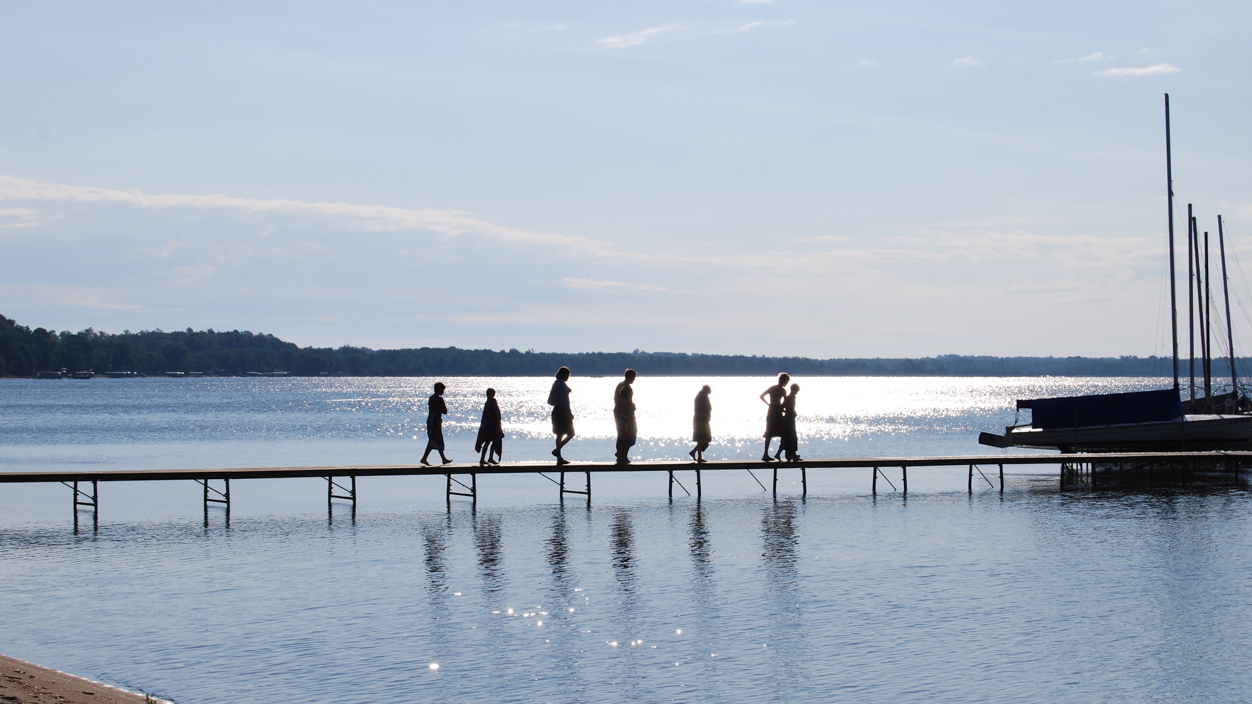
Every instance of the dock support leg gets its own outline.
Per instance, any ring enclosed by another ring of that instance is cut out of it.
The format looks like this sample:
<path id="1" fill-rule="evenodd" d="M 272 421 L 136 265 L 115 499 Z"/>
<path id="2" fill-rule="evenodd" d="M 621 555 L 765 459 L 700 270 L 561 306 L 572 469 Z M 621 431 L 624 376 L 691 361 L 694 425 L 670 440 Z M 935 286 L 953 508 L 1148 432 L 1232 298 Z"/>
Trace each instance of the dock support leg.
<path id="1" fill-rule="evenodd" d="M 907 466 L 902 466 L 902 494 L 907 495 L 908 488 L 907 471 Z"/>
<path id="2" fill-rule="evenodd" d="M 873 469 L 872 492 L 872 495 L 876 496 L 877 492 L 878 466 L 874 466 Z"/>
<path id="3" fill-rule="evenodd" d="M 775 499 L 777 496 L 778 472 L 777 466 L 773 470 L 773 480 L 772 485 L 773 495 Z"/>
<path id="4" fill-rule="evenodd" d="M 563 502 L 565 494 L 574 494 L 585 495 L 587 498 L 587 504 L 590 508 L 591 498 L 591 471 L 585 471 L 586 486 L 585 490 L 574 490 L 566 488 L 565 476 L 565 472 L 561 472 L 559 485 L 560 493 L 560 500 Z"/>
<path id="5" fill-rule="evenodd" d="M 807 471 L 806 467 L 801 467 L 802 477 L 802 498 L 807 498 Z"/>
<path id="6" fill-rule="evenodd" d="M 73 481 L 72 486 L 66 482 L 61 482 L 66 486 L 72 488 L 72 505 L 74 528 L 76 532 L 79 525 L 78 515 L 80 507 L 90 507 L 93 515 L 93 528 L 98 528 L 98 482 L 93 479 L 91 494 L 79 489 L 79 481 Z"/>
<path id="7" fill-rule="evenodd" d="M 209 505 L 212 503 L 222 504 L 225 510 L 225 514 L 227 521 L 229 521 L 230 511 L 230 481 L 228 478 L 223 480 L 223 489 L 221 490 L 211 486 L 209 477 L 195 481 L 202 484 L 203 490 L 204 522 L 207 527 L 209 514 Z"/>
<path id="8" fill-rule="evenodd" d="M 702 493 L 701 472 L 698 468 L 695 471 L 696 476 L 697 498 L 698 502 L 702 497 Z"/>
<path id="9" fill-rule="evenodd" d="M 350 475 L 350 485 L 346 487 L 336 482 L 334 476 L 327 476 L 328 488 L 328 510 L 331 510 L 333 499 L 339 499 L 346 500 L 351 502 L 353 518 L 355 518 L 357 503 L 357 494 L 356 479 L 355 475 Z M 347 493 L 336 494 L 336 489 Z"/>
<path id="10" fill-rule="evenodd" d="M 971 463 L 968 468 L 967 487 L 967 491 L 969 495 L 972 495 L 972 477 L 974 469 L 974 465 Z"/>
<path id="11" fill-rule="evenodd" d="M 999 488 L 1001 494 L 1004 490 L 1004 465 L 1001 463 L 999 466 L 999 478 L 1000 486 Z"/>
<path id="12" fill-rule="evenodd" d="M 674 479 L 673 470 L 668 470 L 668 496 L 671 501 L 673 497 L 673 491 Z"/>
<path id="13" fill-rule="evenodd" d="M 471 499 L 472 504 L 476 507 L 476 473 L 470 473 L 471 485 L 466 485 L 462 481 L 455 479 L 451 473 L 446 475 L 446 499 L 448 508 L 450 509 L 452 496 L 463 496 Z M 454 482 L 465 491 L 455 491 L 452 486 Z M 562 485 L 563 483 L 563 474 L 562 476 Z"/>

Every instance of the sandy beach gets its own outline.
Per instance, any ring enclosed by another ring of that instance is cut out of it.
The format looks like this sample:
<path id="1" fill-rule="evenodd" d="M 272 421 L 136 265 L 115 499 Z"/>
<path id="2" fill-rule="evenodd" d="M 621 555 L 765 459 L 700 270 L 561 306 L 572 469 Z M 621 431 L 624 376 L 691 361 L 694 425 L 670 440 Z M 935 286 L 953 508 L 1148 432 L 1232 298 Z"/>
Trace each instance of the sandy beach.
<path id="1" fill-rule="evenodd" d="M 74 704 L 139 704 L 162 701 L 43 667 L 10 657 L 0 655 L 0 702 L 11 702 L 23 704 L 43 703 Z"/>

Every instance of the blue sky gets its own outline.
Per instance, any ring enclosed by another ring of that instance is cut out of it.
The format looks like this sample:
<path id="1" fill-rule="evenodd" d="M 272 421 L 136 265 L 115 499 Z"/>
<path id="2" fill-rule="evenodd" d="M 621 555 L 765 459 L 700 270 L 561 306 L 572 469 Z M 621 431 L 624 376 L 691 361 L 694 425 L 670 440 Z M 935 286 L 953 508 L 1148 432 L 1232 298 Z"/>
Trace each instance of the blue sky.
<path id="1" fill-rule="evenodd" d="M 1196 202 L 1203 230 L 1225 215 L 1233 249 L 1252 266 L 1252 155 L 1248 5 L 1239 3 L 747 2 L 657 3 L 0 3 L 0 313 L 28 324 L 64 329 L 251 329 L 307 345 L 444 346 L 566 350 L 649 350 L 819 356 L 1168 354 L 1168 320 L 1163 316 L 1165 217 L 1162 94 L 1171 93 L 1177 203 Z M 1252 333 L 1252 295 L 1236 269 L 1236 335 Z"/>

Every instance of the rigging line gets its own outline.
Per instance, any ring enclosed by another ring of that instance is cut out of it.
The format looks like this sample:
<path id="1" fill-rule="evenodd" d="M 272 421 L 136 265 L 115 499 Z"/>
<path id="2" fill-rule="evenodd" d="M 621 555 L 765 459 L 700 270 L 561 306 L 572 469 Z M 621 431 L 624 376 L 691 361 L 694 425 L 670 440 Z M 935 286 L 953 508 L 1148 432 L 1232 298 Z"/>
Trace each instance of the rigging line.
<path id="1" fill-rule="evenodd" d="M 1240 282 L 1243 286 L 1245 291 L 1248 295 L 1248 299 L 1252 301 L 1252 289 L 1249 289 L 1248 279 L 1243 270 L 1236 249 L 1233 244 L 1230 248 L 1232 257 L 1235 262 L 1235 267 L 1239 274 Z M 1236 297 L 1241 306 L 1243 300 Z"/>

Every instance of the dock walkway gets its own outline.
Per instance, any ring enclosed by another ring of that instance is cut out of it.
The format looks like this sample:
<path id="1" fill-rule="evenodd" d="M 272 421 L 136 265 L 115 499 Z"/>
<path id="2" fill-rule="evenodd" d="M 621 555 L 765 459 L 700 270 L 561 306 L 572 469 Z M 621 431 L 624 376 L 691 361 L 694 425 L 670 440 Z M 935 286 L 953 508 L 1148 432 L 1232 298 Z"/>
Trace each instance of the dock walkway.
<path id="1" fill-rule="evenodd" d="M 702 497 L 702 472 L 740 470 L 772 470 L 773 491 L 776 496 L 780 470 L 800 471 L 802 496 L 807 496 L 807 470 L 872 469 L 871 491 L 876 496 L 880 477 L 895 489 L 885 470 L 900 470 L 901 492 L 907 494 L 909 468 L 967 467 L 967 491 L 973 494 L 976 472 L 994 490 L 997 486 L 982 468 L 998 467 L 998 490 L 1004 491 L 1004 466 L 1035 465 L 1060 465 L 1061 487 L 1065 488 L 1066 474 L 1077 472 L 1096 482 L 1092 464 L 1149 467 L 1162 464 L 1182 467 L 1221 464 L 1238 478 L 1243 462 L 1252 462 L 1252 451 L 1214 452 L 984 455 L 815 459 L 795 462 L 730 461 L 687 462 L 637 462 L 629 464 L 571 462 L 565 465 L 522 463 L 482 466 L 477 464 L 324 466 L 198 469 L 96 470 L 40 472 L 0 472 L 0 483 L 62 483 L 73 490 L 74 523 L 77 527 L 79 509 L 91 509 L 93 524 L 98 520 L 99 482 L 172 481 L 194 481 L 202 486 L 206 522 L 210 505 L 223 505 L 229 515 L 232 479 L 322 478 L 327 481 L 327 505 L 339 500 L 351 502 L 354 514 L 357 504 L 357 477 L 442 476 L 446 479 L 446 497 L 450 506 L 454 495 L 477 500 L 477 475 L 538 473 L 558 485 L 561 501 L 567 494 L 582 495 L 591 503 L 591 474 L 610 472 L 667 472 L 668 492 L 672 499 L 675 484 L 691 495 L 675 476 L 674 472 L 695 471 L 695 498 Z M 580 488 L 573 488 L 566 482 L 566 474 L 584 474 Z M 90 484 L 90 491 L 80 485 Z"/>

